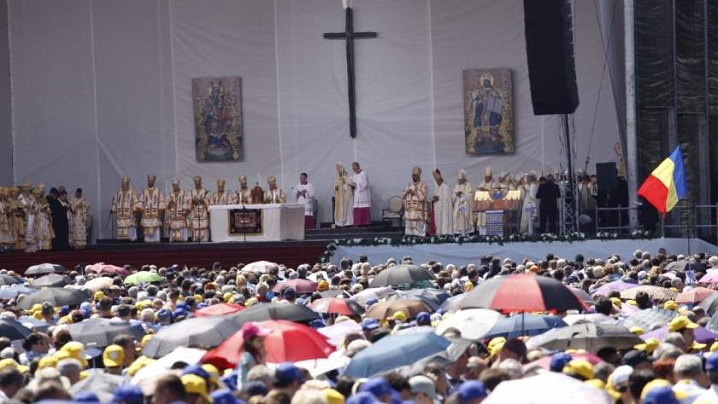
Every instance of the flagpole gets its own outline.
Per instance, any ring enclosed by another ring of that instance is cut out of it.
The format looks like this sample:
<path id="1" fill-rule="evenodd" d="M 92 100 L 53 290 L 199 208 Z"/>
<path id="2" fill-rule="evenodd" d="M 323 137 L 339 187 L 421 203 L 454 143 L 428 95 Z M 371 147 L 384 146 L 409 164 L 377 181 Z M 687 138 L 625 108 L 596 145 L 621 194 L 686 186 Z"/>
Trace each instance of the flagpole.
<path id="1" fill-rule="evenodd" d="M 686 236 L 688 254 L 687 256 L 689 260 L 691 255 L 691 246 L 690 242 L 691 236 L 691 218 L 695 216 L 692 213 L 693 209 L 690 205 L 690 203 L 687 199 L 684 199 L 684 204 L 687 208 L 687 216 L 685 232 Z"/>

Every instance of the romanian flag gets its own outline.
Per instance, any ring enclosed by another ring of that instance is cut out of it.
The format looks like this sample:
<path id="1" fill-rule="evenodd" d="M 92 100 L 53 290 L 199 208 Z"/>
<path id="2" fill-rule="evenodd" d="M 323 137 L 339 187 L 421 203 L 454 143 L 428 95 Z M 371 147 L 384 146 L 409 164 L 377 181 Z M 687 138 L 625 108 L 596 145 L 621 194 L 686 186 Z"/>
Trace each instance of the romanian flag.
<path id="1" fill-rule="evenodd" d="M 644 198 L 656 208 L 659 212 L 664 214 L 669 211 L 686 195 L 687 191 L 683 161 L 680 147 L 676 147 L 672 154 L 659 165 L 644 182 L 638 190 L 638 194 Z"/>

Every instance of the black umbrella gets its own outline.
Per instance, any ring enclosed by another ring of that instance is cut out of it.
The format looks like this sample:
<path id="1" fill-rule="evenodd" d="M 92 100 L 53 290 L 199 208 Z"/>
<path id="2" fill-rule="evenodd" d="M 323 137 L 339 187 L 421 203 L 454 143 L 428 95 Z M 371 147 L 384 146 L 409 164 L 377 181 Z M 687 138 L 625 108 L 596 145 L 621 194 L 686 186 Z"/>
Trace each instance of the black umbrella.
<path id="1" fill-rule="evenodd" d="M 66 268 L 61 265 L 48 263 L 44 263 L 42 264 L 34 265 L 27 268 L 25 275 L 31 276 L 48 274 L 57 273 L 62 273 L 66 272 Z"/>
<path id="2" fill-rule="evenodd" d="M 650 330 L 654 324 L 658 324 L 662 325 L 666 324 L 679 314 L 676 311 L 662 308 L 652 308 L 641 310 L 633 314 L 623 321 L 623 325 L 628 328 L 636 327 L 640 327 L 645 330 Z"/>
<path id="3" fill-rule="evenodd" d="M 16 340 L 21 340 L 32 334 L 32 330 L 26 327 L 21 323 L 13 319 L 6 318 L 2 318 L 0 321 L 0 335 L 8 338 L 13 341 Z"/>
<path id="4" fill-rule="evenodd" d="M 57 274 L 48 274 L 36 279 L 31 282 L 29 286 L 36 288 L 53 287 L 62 287 L 70 283 L 68 279 L 64 276 Z"/>
<path id="5" fill-rule="evenodd" d="M 84 344 L 88 347 L 105 347 L 112 344 L 112 340 L 116 337 L 122 335 L 129 335 L 138 340 L 142 339 L 145 333 L 143 328 L 138 324 L 132 324 L 125 322 L 114 320 L 99 318 L 96 318 L 69 325 L 66 328 L 74 340 Z"/>
<path id="6" fill-rule="evenodd" d="M 581 322 L 570 326 L 552 329 L 544 333 L 529 339 L 526 344 L 530 348 L 535 348 L 542 347 L 546 349 L 562 351 L 570 348 L 575 349 L 583 349 L 592 353 L 595 353 L 605 347 L 612 347 L 618 349 L 629 349 L 638 344 L 644 341 L 636 335 L 630 332 L 628 328 L 618 324 L 606 323 L 593 323 Z"/>
<path id="7" fill-rule="evenodd" d="M 16 278 L 8 275 L 2 274 L 0 274 L 0 286 L 18 284 L 19 282 L 20 281 Z"/>
<path id="8" fill-rule="evenodd" d="M 276 303 L 262 303 L 253 305 L 231 317 L 237 324 L 241 325 L 250 321 L 282 320 L 286 320 L 303 323 L 307 323 L 313 320 L 320 318 L 318 314 L 307 307 L 303 305 L 296 304 Z"/>
<path id="9" fill-rule="evenodd" d="M 697 307 L 703 308 L 710 317 L 718 310 L 718 294 L 713 294 L 708 296 L 698 303 Z"/>
<path id="10" fill-rule="evenodd" d="M 375 287 L 401 285 L 414 283 L 425 280 L 430 280 L 434 279 L 434 275 L 427 269 L 417 265 L 406 264 L 402 264 L 386 268 L 373 279 L 369 286 L 371 288 Z"/>
<path id="11" fill-rule="evenodd" d="M 686 270 L 690 270 L 691 268 L 691 263 L 687 260 L 677 260 L 679 261 L 674 261 L 667 264 L 664 269 L 667 272 L 672 271 L 684 273 Z"/>
<path id="12" fill-rule="evenodd" d="M 160 329 L 158 333 L 151 339 L 143 349 L 142 353 L 147 356 L 153 358 L 158 358 L 168 354 L 178 347 L 196 347 L 204 349 L 209 349 L 217 346 L 235 333 L 240 329 L 240 325 L 229 316 L 211 316 L 205 317 L 190 318 Z"/>
<path id="13" fill-rule="evenodd" d="M 37 289 L 33 288 L 23 285 L 13 285 L 9 287 L 0 288 L 0 299 L 12 299 L 16 298 L 19 294 L 25 294 L 27 295 L 37 291 Z"/>
<path id="14" fill-rule="evenodd" d="M 595 303 L 593 299 L 585 290 L 579 288 L 569 287 L 571 286 L 567 287 L 578 297 L 585 303 L 588 305 L 592 305 Z"/>
<path id="15" fill-rule="evenodd" d="M 18 309 L 25 310 L 30 308 L 35 304 L 47 301 L 51 303 L 55 306 L 78 305 L 85 301 L 89 300 L 89 296 L 86 291 L 77 289 L 53 288 L 45 288 L 24 297 L 17 305 Z"/>
<path id="16" fill-rule="evenodd" d="M 398 291 L 394 294 L 390 295 L 386 300 L 420 300 L 425 303 L 434 311 L 440 308 L 442 304 L 451 296 L 443 290 L 432 288 L 428 288 L 426 289 L 413 289 L 405 291 Z"/>

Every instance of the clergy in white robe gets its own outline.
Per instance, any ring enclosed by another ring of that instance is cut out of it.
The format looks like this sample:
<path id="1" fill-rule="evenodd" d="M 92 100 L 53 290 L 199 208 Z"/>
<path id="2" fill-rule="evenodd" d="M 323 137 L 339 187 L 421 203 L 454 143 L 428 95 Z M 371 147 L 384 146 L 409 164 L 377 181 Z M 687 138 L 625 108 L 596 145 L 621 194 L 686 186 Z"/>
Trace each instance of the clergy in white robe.
<path id="1" fill-rule="evenodd" d="M 243 175 L 238 178 L 239 179 L 240 187 L 235 193 L 232 203 L 238 204 L 242 204 L 242 205 L 251 203 L 251 190 L 248 186 L 248 180 L 246 176 Z"/>
<path id="2" fill-rule="evenodd" d="M 195 187 L 190 194 L 190 219 L 192 239 L 195 242 L 205 242 L 209 241 L 209 212 L 208 208 L 210 204 L 211 196 L 209 191 L 202 186 L 202 178 L 196 175 L 193 179 Z"/>
<path id="3" fill-rule="evenodd" d="M 365 171 L 364 172 L 357 161 L 351 164 L 354 174 L 350 179 L 350 184 L 354 190 L 353 217 L 353 224 L 356 226 L 367 226 L 371 224 L 371 217 L 370 213 L 371 205 L 371 196 L 368 177 Z"/>
<path id="4" fill-rule="evenodd" d="M 537 214 L 537 201 L 536 194 L 538 189 L 538 185 L 536 175 L 532 173 L 530 173 L 525 176 L 525 181 L 523 185 L 524 195 L 521 214 L 520 227 L 520 232 L 524 234 L 532 235 L 534 232 L 533 220 Z"/>
<path id="5" fill-rule="evenodd" d="M 117 239 L 133 241 L 137 240 L 137 234 L 135 213 L 138 205 L 138 197 L 135 191 L 130 186 L 130 181 L 129 177 L 123 177 L 121 188 L 115 195 L 113 201 L 111 209 L 111 213 L 115 214 L 117 229 Z"/>
<path id="6" fill-rule="evenodd" d="M 268 189 L 264 193 L 264 204 L 271 204 L 286 203 L 286 196 L 283 190 L 277 186 L 277 180 L 275 176 L 271 176 L 267 178 L 268 185 Z"/>
<path id="7" fill-rule="evenodd" d="M 480 191 L 484 191 L 488 192 L 492 194 L 499 190 L 500 186 L 493 178 L 493 172 L 491 167 L 486 167 L 485 171 L 484 180 L 479 186 L 478 189 Z M 480 234 L 485 235 L 486 233 L 486 212 L 478 212 L 476 216 L 476 223 L 478 230 Z"/>
<path id="8" fill-rule="evenodd" d="M 403 197 L 405 211 L 404 215 L 405 227 L 405 234 L 417 236 L 425 236 L 427 231 L 427 221 L 428 217 L 426 207 L 426 200 L 428 192 L 426 184 L 421 181 L 421 175 L 422 171 L 420 167 L 414 167 L 412 171 L 412 180 L 404 189 L 402 199 Z"/>
<path id="9" fill-rule="evenodd" d="M 210 203 L 212 205 L 226 205 L 234 203 L 234 194 L 226 190 L 225 187 L 226 181 L 222 178 L 217 178 L 217 192 L 212 195 Z"/>
<path id="10" fill-rule="evenodd" d="M 82 194 L 82 188 L 77 188 L 75 196 L 70 201 L 69 207 L 70 209 L 70 222 L 70 232 L 69 237 L 71 246 L 75 249 L 81 249 L 86 248 L 88 232 L 91 223 L 90 212 L 90 205 L 87 199 Z"/>
<path id="11" fill-rule="evenodd" d="M 433 174 L 436 184 L 436 185 L 433 195 L 433 210 L 435 229 L 435 235 L 448 235 L 453 234 L 452 205 L 453 207 L 452 196 L 452 192 L 450 188 L 446 183 L 443 178 L 440 171 L 436 169 Z"/>
<path id="12" fill-rule="evenodd" d="M 190 207 L 190 198 L 188 193 L 180 188 L 180 181 L 176 179 L 172 181 L 172 191 L 168 197 L 167 204 L 167 209 L 169 220 L 169 228 L 170 242 L 184 242 L 188 240 L 188 215 Z"/>
<path id="13" fill-rule="evenodd" d="M 144 240 L 147 243 L 156 243 L 160 242 L 160 229 L 162 225 L 161 218 L 164 213 L 165 207 L 165 201 L 161 191 L 155 187 L 156 176 L 152 175 L 147 175 L 147 188 L 145 188 L 139 198 L 138 211 L 142 213 L 141 224 L 143 228 Z"/>
<path id="14" fill-rule="evenodd" d="M 308 181 L 308 177 L 306 173 L 300 173 L 300 183 L 294 187 L 293 193 L 297 203 L 303 203 L 305 206 L 305 230 L 310 229 L 315 227 L 314 218 L 314 186 Z"/>
<path id="15" fill-rule="evenodd" d="M 352 226 L 353 222 L 353 188 L 350 184 L 350 178 L 342 163 L 336 165 L 337 175 L 334 181 L 334 225 L 338 227 Z"/>
<path id="16" fill-rule="evenodd" d="M 473 186 L 467 179 L 466 173 L 463 169 L 458 172 L 458 182 L 454 187 L 451 195 L 453 204 L 453 232 L 464 234 L 473 232 L 474 228 L 473 219 Z"/>

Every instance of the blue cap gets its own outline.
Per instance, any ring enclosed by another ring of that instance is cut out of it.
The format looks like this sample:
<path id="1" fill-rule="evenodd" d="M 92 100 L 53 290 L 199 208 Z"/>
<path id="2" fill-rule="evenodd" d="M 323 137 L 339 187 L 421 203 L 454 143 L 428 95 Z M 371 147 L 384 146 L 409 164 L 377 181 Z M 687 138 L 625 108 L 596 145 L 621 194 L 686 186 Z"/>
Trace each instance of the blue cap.
<path id="1" fill-rule="evenodd" d="M 711 353 L 706 359 L 706 371 L 718 371 L 718 353 Z"/>
<path id="2" fill-rule="evenodd" d="M 309 324 L 310 327 L 315 329 L 324 327 L 326 326 L 325 322 L 321 319 L 314 319 L 316 320 L 312 320 Z"/>
<path id="3" fill-rule="evenodd" d="M 362 330 L 373 330 L 379 328 L 380 325 L 378 320 L 374 318 L 366 318 L 362 320 L 361 324 Z"/>
<path id="4" fill-rule="evenodd" d="M 257 396 L 255 395 L 265 396 L 269 391 L 267 387 L 263 382 L 259 381 L 250 381 L 243 384 L 241 392 L 246 394 L 250 397 Z M 236 375 L 235 378 L 236 381 Z"/>
<path id="5" fill-rule="evenodd" d="M 157 317 L 159 320 L 163 320 L 172 319 L 172 313 L 169 309 L 165 308 L 161 308 L 157 313 Z"/>
<path id="6" fill-rule="evenodd" d="M 185 367 L 182 371 L 182 375 L 193 374 L 198 376 L 206 380 L 208 382 L 210 378 L 210 374 L 198 364 L 194 364 L 196 365 L 192 365 Z"/>
<path id="7" fill-rule="evenodd" d="M 365 305 L 366 307 L 367 308 L 374 304 L 378 303 L 378 298 L 372 298 L 368 299 Z"/>
<path id="8" fill-rule="evenodd" d="M 301 370 L 297 366 L 290 362 L 285 362 L 276 367 L 275 373 L 275 379 L 277 383 L 283 385 L 287 385 L 295 381 L 300 381 L 298 382 L 303 383 L 304 379 Z"/>
<path id="9" fill-rule="evenodd" d="M 393 395 L 393 390 L 391 386 L 387 380 L 381 377 L 376 377 L 370 379 L 361 385 L 359 389 L 360 392 L 368 392 L 374 395 L 374 397 L 379 398 L 386 395 Z"/>
<path id="10" fill-rule="evenodd" d="M 429 313 L 427 312 L 421 312 L 417 314 L 416 319 L 416 323 L 420 324 L 424 323 L 429 324 L 431 323 L 431 317 Z"/>
<path id="11" fill-rule="evenodd" d="M 294 288 L 288 287 L 283 291 L 284 298 L 285 297 L 296 297 L 296 291 Z"/>
<path id="12" fill-rule="evenodd" d="M 190 313 L 186 310 L 178 308 L 172 313 L 172 317 L 175 318 L 184 317 L 188 315 Z"/>
<path id="13" fill-rule="evenodd" d="M 180 302 L 176 304 L 176 309 L 179 310 L 181 310 L 180 309 L 189 311 L 189 306 L 187 303 L 183 302 Z"/>
<path id="14" fill-rule="evenodd" d="M 488 395 L 486 387 L 484 383 L 480 381 L 476 380 L 469 380 L 461 384 L 457 391 L 457 394 L 461 402 L 462 401 L 466 401 L 478 399 L 487 397 Z"/>
<path id="15" fill-rule="evenodd" d="M 220 378 L 224 385 L 232 391 L 237 390 L 237 381 L 238 371 L 235 370 L 225 376 Z"/>
<path id="16" fill-rule="evenodd" d="M 230 390 L 225 388 L 225 389 L 216 390 L 210 394 L 214 404 L 244 404 L 244 402 L 235 397 Z"/>
<path id="17" fill-rule="evenodd" d="M 550 370 L 553 372 L 562 372 L 563 368 L 573 359 L 570 354 L 563 352 L 558 352 L 551 357 L 550 366 Z"/>
<path id="18" fill-rule="evenodd" d="M 144 404 L 144 396 L 139 386 L 133 385 L 120 385 L 115 389 L 113 397 L 111 402 L 114 403 L 139 404 Z"/>
<path id="19" fill-rule="evenodd" d="M 675 394 L 671 387 L 672 386 L 661 386 L 652 388 L 647 392 L 642 402 L 645 404 L 679 404 L 680 401 L 676 398 Z"/>
<path id="20" fill-rule="evenodd" d="M 60 309 L 58 314 L 60 317 L 68 315 L 70 312 L 70 307 L 68 306 L 62 306 Z"/>
<path id="21" fill-rule="evenodd" d="M 100 403 L 100 399 L 99 398 L 94 392 L 88 391 L 81 391 L 73 397 L 73 401 L 75 402 L 96 403 Z"/>
<path id="22" fill-rule="evenodd" d="M 359 392 L 359 393 L 352 395 L 346 399 L 345 404 L 381 404 L 381 402 L 377 400 L 375 396 L 368 392 Z"/>

